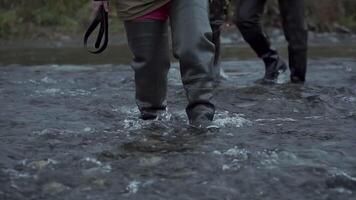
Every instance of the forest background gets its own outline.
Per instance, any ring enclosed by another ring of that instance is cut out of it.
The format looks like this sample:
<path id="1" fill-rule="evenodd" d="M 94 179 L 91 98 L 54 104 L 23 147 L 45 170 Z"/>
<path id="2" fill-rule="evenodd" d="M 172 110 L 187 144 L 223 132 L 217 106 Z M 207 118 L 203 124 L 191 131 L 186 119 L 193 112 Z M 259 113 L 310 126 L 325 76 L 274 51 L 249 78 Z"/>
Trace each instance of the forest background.
<path id="1" fill-rule="evenodd" d="M 48 38 L 53 39 L 62 37 L 81 34 L 90 21 L 90 15 L 91 11 L 90 0 L 0 0 L 0 39 L 11 40 L 15 40 L 21 38 L 27 39 L 40 38 Z M 328 32 L 351 33 L 356 33 L 356 0 L 306 0 L 307 7 L 308 25 L 310 30 L 316 32 Z M 278 0 L 269 0 L 264 22 L 267 27 L 280 27 L 278 4 Z M 115 8 L 112 5 L 111 20 L 111 31 L 115 33 L 123 33 L 122 23 L 116 16 Z M 230 15 L 230 21 L 233 17 L 233 9 L 231 9 Z M 237 0 L 232 3 L 235 4 Z"/>

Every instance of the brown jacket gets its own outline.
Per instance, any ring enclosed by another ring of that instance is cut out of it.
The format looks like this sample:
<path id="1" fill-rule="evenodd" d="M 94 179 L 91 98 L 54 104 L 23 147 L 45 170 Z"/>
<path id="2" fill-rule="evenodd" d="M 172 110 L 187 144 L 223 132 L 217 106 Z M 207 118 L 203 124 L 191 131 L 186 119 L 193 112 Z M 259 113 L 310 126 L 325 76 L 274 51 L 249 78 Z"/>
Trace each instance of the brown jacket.
<path id="1" fill-rule="evenodd" d="M 171 0 L 113 0 L 116 5 L 119 17 L 123 20 L 131 20 L 144 15 L 164 5 L 170 1 Z"/>

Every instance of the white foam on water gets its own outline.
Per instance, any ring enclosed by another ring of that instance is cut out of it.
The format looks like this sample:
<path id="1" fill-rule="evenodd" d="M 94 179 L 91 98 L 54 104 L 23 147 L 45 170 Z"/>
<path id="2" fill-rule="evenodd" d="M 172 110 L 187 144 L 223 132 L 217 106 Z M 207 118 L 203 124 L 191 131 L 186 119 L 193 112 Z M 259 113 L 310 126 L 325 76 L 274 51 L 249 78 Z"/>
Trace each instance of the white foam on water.
<path id="1" fill-rule="evenodd" d="M 224 164 L 222 167 L 223 172 L 224 171 L 226 171 L 232 168 L 228 165 Z"/>
<path id="2" fill-rule="evenodd" d="M 38 170 L 41 170 L 45 168 L 50 165 L 55 165 L 59 163 L 58 161 L 51 159 L 45 159 L 47 160 L 43 160 L 33 161 L 27 165 L 30 167 L 30 168 Z"/>
<path id="3" fill-rule="evenodd" d="M 284 84 L 288 82 L 289 81 L 289 77 L 287 73 L 288 72 L 283 72 L 285 73 L 280 73 L 280 74 L 277 79 L 277 84 Z"/>
<path id="4" fill-rule="evenodd" d="M 309 159 L 305 159 L 297 156 L 295 153 L 286 151 L 266 150 L 262 150 L 264 151 L 259 151 L 254 154 L 254 155 L 261 165 L 264 166 L 272 168 L 279 166 L 300 166 L 319 167 L 320 165 L 321 164 L 314 161 Z"/>
<path id="5" fill-rule="evenodd" d="M 342 97 L 342 100 L 346 102 L 351 103 L 356 102 L 356 97 L 351 96 L 349 97 Z"/>
<path id="6" fill-rule="evenodd" d="M 182 84 L 180 72 L 178 68 L 174 67 L 173 67 L 169 70 L 168 77 L 168 81 L 170 85 L 181 86 Z"/>
<path id="7" fill-rule="evenodd" d="M 138 119 L 135 120 L 131 119 L 125 119 L 123 123 L 124 123 L 124 129 L 130 130 L 134 130 L 141 129 L 142 127 L 142 121 Z"/>
<path id="8" fill-rule="evenodd" d="M 348 66 L 345 66 L 345 71 L 348 72 L 352 72 L 353 71 L 351 66 L 350 65 L 346 65 Z"/>
<path id="9" fill-rule="evenodd" d="M 217 112 L 215 119 L 213 123 L 218 126 L 221 127 L 234 127 L 238 128 L 242 127 L 246 125 L 252 125 L 252 122 L 249 120 L 245 118 L 243 114 L 230 113 L 227 111 L 223 111 L 225 112 Z"/>
<path id="10" fill-rule="evenodd" d="M 93 92 L 82 89 L 77 89 L 65 91 L 59 88 L 46 88 L 48 89 L 40 90 L 35 90 L 35 93 L 39 95 L 49 95 L 53 96 L 62 95 L 67 95 L 75 97 L 78 96 L 88 96 L 92 94 L 92 93 Z"/>
<path id="11" fill-rule="evenodd" d="M 213 153 L 214 154 L 218 155 L 222 155 L 223 154 L 219 151 L 218 150 L 214 150 Z"/>
<path id="12" fill-rule="evenodd" d="M 92 128 L 88 127 L 87 127 L 82 130 L 85 132 L 92 132 Z"/>
<path id="13" fill-rule="evenodd" d="M 330 175 L 333 177 L 341 176 L 346 178 L 346 179 L 351 181 L 355 183 L 356 183 L 356 177 L 353 177 L 347 173 L 339 169 L 335 168 L 330 170 L 329 171 Z"/>
<path id="14" fill-rule="evenodd" d="M 70 72 L 81 71 L 90 71 L 95 69 L 95 68 L 91 66 L 81 65 L 60 65 L 54 64 L 49 66 L 52 67 L 50 68 L 60 71 L 66 71 Z M 104 65 L 102 66 L 100 67 L 102 67 L 106 66 Z"/>
<path id="15" fill-rule="evenodd" d="M 271 118 L 273 119 L 257 119 L 254 121 L 259 122 L 273 122 L 277 121 L 286 122 L 297 122 L 297 120 L 292 118 L 273 118 L 275 119 Z"/>
<path id="16" fill-rule="evenodd" d="M 64 95 L 64 93 L 61 89 L 57 88 L 47 88 L 49 89 L 41 90 L 36 90 L 35 93 L 42 95 Z"/>
<path id="17" fill-rule="evenodd" d="M 336 192 L 347 194 L 351 194 L 353 193 L 352 189 L 356 184 L 356 178 L 341 170 L 336 168 L 333 168 L 328 171 L 330 177 L 329 178 L 330 182 L 331 180 L 331 187 L 334 187 L 333 190 L 338 191 Z M 335 181 L 332 180 L 334 179 Z"/>
<path id="18" fill-rule="evenodd" d="M 340 187 L 332 189 L 339 193 L 343 194 L 347 194 L 350 195 L 354 193 L 350 190 L 346 189 L 342 187 Z"/>
<path id="19" fill-rule="evenodd" d="M 114 112 L 118 112 L 126 115 L 133 116 L 137 116 L 139 113 L 139 111 L 137 107 L 121 106 L 122 107 L 114 108 L 111 110 Z"/>
<path id="20" fill-rule="evenodd" d="M 239 148 L 236 146 L 233 148 L 231 148 L 225 151 L 223 154 L 224 155 L 230 156 L 238 158 L 238 160 L 243 161 L 248 159 L 249 151 L 243 148 Z"/>
<path id="21" fill-rule="evenodd" d="M 309 117 L 305 117 L 305 119 L 310 119 L 317 120 L 322 118 L 325 116 L 307 116 Z"/>
<path id="22" fill-rule="evenodd" d="M 266 151 L 260 151 L 255 154 L 259 157 L 260 161 L 260 163 L 263 165 L 270 166 L 274 166 L 278 164 L 279 164 L 279 154 L 278 156 L 277 152 L 273 151 L 268 152 Z"/>
<path id="23" fill-rule="evenodd" d="M 98 160 L 94 158 L 87 157 L 83 159 L 84 161 L 95 164 L 102 172 L 109 173 L 111 172 L 112 168 L 109 164 L 104 164 Z"/>
<path id="24" fill-rule="evenodd" d="M 141 182 L 137 181 L 131 181 L 126 188 L 130 194 L 134 194 L 138 192 L 139 188 L 139 187 L 141 184 Z"/>
<path id="25" fill-rule="evenodd" d="M 233 159 L 231 162 L 223 164 L 221 168 L 224 171 L 240 169 L 242 165 L 241 165 L 242 163 L 241 162 L 248 160 L 250 152 L 247 150 L 243 148 L 240 148 L 236 146 L 235 147 L 228 149 L 227 150 L 222 152 L 217 150 L 213 151 L 213 154 L 218 155 L 222 155 L 230 157 Z"/>
<path id="26" fill-rule="evenodd" d="M 42 78 L 40 81 L 44 83 L 50 84 L 54 84 L 58 82 L 57 81 L 53 79 L 46 76 L 47 77 Z"/>
<path id="27" fill-rule="evenodd" d="M 71 90 L 67 92 L 68 94 L 69 95 L 74 97 L 79 96 L 90 96 L 92 93 L 89 91 L 81 89 L 77 89 L 75 90 Z"/>
<path id="28" fill-rule="evenodd" d="M 75 132 L 70 130 L 51 128 L 47 128 L 45 129 L 44 129 L 40 131 L 34 131 L 33 134 L 41 136 L 46 135 L 58 135 L 71 134 L 75 134 Z"/>
<path id="29" fill-rule="evenodd" d="M 14 169 L 3 169 L 2 171 L 6 174 L 10 176 L 10 177 L 15 179 L 28 178 L 32 178 L 35 177 L 29 174 L 30 173 L 20 172 Z"/>

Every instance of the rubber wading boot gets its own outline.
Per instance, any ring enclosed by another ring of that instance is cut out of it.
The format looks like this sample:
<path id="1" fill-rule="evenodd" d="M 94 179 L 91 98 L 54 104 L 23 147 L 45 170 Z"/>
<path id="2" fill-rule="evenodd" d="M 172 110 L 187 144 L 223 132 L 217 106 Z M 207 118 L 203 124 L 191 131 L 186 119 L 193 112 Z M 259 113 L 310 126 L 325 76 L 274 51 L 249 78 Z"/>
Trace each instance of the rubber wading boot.
<path id="1" fill-rule="evenodd" d="M 307 65 L 307 50 L 298 51 L 294 51 L 290 50 L 289 52 L 290 68 L 291 73 L 290 78 L 291 82 L 297 84 L 302 84 L 306 81 Z"/>
<path id="2" fill-rule="evenodd" d="M 288 43 L 289 61 L 289 65 L 291 73 L 290 79 L 292 83 L 304 83 L 306 79 L 307 67 L 308 38 L 308 31 L 306 19 L 306 6 L 305 4 L 306 0 L 279 0 L 280 9 L 280 13 L 282 18 L 283 29 Z"/>
<path id="3" fill-rule="evenodd" d="M 276 52 L 272 52 L 274 53 L 270 53 L 264 56 L 262 56 L 263 61 L 265 65 L 265 74 L 263 78 L 259 81 L 263 84 L 273 84 L 277 83 L 279 75 L 286 72 L 287 68 L 287 64 L 282 60 Z"/>
<path id="4" fill-rule="evenodd" d="M 141 114 L 141 119 L 146 120 L 152 120 L 157 118 L 162 113 L 166 112 L 167 81 L 167 77 L 170 66 L 169 46 L 168 37 L 168 25 L 166 21 L 148 20 L 146 21 L 126 21 L 125 24 L 129 47 L 132 52 L 134 57 L 131 65 L 135 72 L 136 102 Z"/>

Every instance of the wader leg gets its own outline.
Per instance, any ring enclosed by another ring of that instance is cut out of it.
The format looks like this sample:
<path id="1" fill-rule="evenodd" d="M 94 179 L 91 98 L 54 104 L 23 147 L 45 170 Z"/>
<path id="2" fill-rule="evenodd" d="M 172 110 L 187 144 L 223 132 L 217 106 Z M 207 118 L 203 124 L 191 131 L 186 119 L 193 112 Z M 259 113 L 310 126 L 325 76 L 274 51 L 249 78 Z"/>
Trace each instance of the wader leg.
<path id="1" fill-rule="evenodd" d="M 262 26 L 261 21 L 266 4 L 266 0 L 241 0 L 237 8 L 237 19 L 234 21 L 241 32 L 244 39 L 249 44 L 259 57 L 263 59 L 265 66 L 265 75 L 263 79 L 262 78 L 262 83 L 275 83 L 277 80 L 279 74 L 285 71 L 287 67 L 283 60 L 279 56 L 277 51 L 271 47 L 270 41 L 267 35 L 263 30 Z"/>
<path id="2" fill-rule="evenodd" d="M 301 83 L 305 82 L 305 80 L 307 69 L 307 63 L 308 35 L 307 26 L 305 20 L 305 4 L 304 0 L 279 0 L 280 8 L 284 30 L 285 35 L 288 42 L 289 58 L 289 64 L 291 72 L 291 81 L 295 83 Z"/>
<path id="3" fill-rule="evenodd" d="M 158 112 L 165 111 L 166 107 L 167 80 L 167 76 L 170 65 L 169 47 L 168 36 L 167 32 L 168 28 L 167 22 L 161 21 L 150 20 L 146 21 L 125 21 L 125 27 L 128 40 L 128 44 L 134 56 L 132 66 L 135 72 L 136 102 L 141 113 L 141 119 L 153 119 L 157 117 Z"/>
<path id="4" fill-rule="evenodd" d="M 215 109 L 214 105 L 211 100 L 213 96 L 213 86 L 212 69 L 214 62 L 214 46 L 212 42 L 212 31 L 209 23 L 208 10 L 208 0 L 171 0 L 171 14 L 170 18 L 172 33 L 173 47 L 174 55 L 179 61 L 183 85 L 188 99 L 188 105 L 186 109 L 190 124 L 197 126 L 205 126 L 213 120 Z"/>

